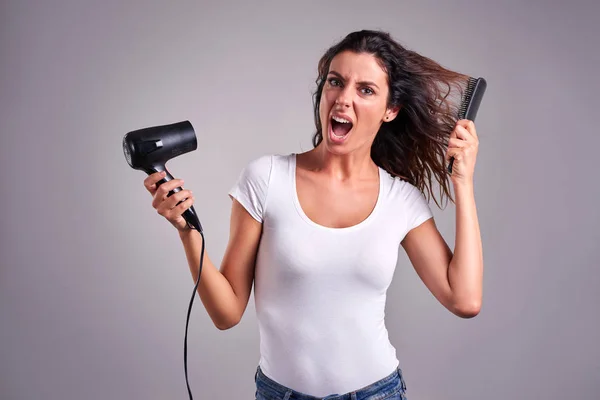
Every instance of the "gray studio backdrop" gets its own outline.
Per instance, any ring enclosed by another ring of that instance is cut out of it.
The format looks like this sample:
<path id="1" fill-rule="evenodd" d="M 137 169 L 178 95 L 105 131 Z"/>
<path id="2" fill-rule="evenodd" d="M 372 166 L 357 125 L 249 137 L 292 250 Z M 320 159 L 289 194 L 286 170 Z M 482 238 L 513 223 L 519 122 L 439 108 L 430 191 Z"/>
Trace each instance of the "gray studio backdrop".
<path id="1" fill-rule="evenodd" d="M 350 31 L 366 28 L 384 28 L 405 45 L 454 69 L 488 79 L 489 86 L 477 119 L 480 149 L 476 172 L 476 196 L 485 250 L 484 302 L 480 316 L 466 321 L 446 312 L 421 283 L 402 250 L 386 307 L 387 326 L 407 380 L 409 399 L 598 399 L 600 388 L 600 297 L 598 139 L 597 122 L 599 7 L 591 1 L 567 6 L 540 1 L 526 2 L 272 2 L 100 2 L 4 0 L 0 8 L 1 255 L 0 286 L 0 398 L 8 400 L 51 399 L 187 399 L 183 367 L 183 341 L 186 313 L 193 286 L 177 231 L 152 209 L 150 196 L 143 188 L 144 173 L 129 168 L 120 145 L 126 131 L 190 119 L 197 132 L 199 150 L 171 161 L 168 168 L 197 194 L 196 208 L 205 229 L 208 253 L 219 264 L 228 239 L 230 203 L 227 192 L 247 162 L 263 154 L 298 152 L 309 149 L 313 128 L 311 96 L 319 57 L 325 49 Z M 225 332 L 215 328 L 198 298 L 193 306 L 189 342 L 189 369 L 192 391 L 198 399 L 254 399 L 254 374 L 259 358 L 259 341 L 253 297 L 240 324 Z M 454 245 L 454 207 L 439 210 L 432 204 L 439 227 L 450 245 Z"/>

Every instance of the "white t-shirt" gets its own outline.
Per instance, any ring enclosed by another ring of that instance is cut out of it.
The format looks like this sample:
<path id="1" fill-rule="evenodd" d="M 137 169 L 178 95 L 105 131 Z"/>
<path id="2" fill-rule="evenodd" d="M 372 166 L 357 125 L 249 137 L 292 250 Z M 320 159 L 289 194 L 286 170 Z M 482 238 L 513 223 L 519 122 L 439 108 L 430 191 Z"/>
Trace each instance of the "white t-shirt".
<path id="1" fill-rule="evenodd" d="M 256 220 L 264 225 L 255 268 L 254 296 L 260 337 L 260 367 L 266 376 L 287 387 L 309 395 L 323 397 L 329 394 L 341 394 L 362 388 L 392 373 L 399 364 L 394 346 L 390 343 L 384 319 L 385 315 L 386 292 L 392 280 L 396 265 L 400 242 L 410 230 L 433 216 L 425 198 L 417 188 L 379 168 L 380 186 L 378 199 L 372 212 L 362 223 L 346 228 L 330 228 L 315 223 L 304 214 L 297 196 L 295 175 L 296 157 L 293 153 L 288 155 L 266 155 L 253 160 L 244 168 L 228 195 L 238 200 Z"/>

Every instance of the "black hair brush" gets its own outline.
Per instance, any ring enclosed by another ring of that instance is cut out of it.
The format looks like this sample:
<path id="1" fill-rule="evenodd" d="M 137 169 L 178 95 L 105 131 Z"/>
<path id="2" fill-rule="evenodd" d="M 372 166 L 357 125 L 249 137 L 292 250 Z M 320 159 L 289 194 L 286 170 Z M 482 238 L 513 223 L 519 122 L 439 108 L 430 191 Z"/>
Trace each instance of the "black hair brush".
<path id="1" fill-rule="evenodd" d="M 475 78 L 469 77 L 466 88 L 463 95 L 460 108 L 458 114 L 458 120 L 463 119 L 474 121 L 487 86 L 487 81 L 483 78 Z M 454 160 L 454 156 L 450 160 L 448 167 L 448 171 L 451 175 Z"/>

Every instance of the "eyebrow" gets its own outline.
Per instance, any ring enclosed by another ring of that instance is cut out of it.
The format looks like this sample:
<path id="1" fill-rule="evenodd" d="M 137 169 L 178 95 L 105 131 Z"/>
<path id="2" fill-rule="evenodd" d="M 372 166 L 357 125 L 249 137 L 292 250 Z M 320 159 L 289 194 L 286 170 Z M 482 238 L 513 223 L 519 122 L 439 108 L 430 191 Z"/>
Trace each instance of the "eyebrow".
<path id="1" fill-rule="evenodd" d="M 376 87 L 378 89 L 379 89 L 378 85 L 373 82 L 369 81 L 359 81 L 361 82 L 357 82 L 361 85 L 368 85 Z M 328 73 L 336 76 L 343 80 L 345 80 L 345 78 L 339 73 L 335 71 L 332 70 Z"/>

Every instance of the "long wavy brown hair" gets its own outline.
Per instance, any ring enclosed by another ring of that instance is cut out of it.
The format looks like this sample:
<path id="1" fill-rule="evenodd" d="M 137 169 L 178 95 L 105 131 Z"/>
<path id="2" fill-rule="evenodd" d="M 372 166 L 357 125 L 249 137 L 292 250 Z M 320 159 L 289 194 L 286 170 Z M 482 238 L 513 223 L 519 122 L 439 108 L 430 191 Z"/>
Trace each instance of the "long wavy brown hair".
<path id="1" fill-rule="evenodd" d="M 432 196 L 438 207 L 441 207 L 434 195 L 433 178 L 438 182 L 441 202 L 445 196 L 454 203 L 450 190 L 450 178 L 446 166 L 445 156 L 449 137 L 458 119 L 459 110 L 469 76 L 444 68 L 438 63 L 413 51 L 407 49 L 395 41 L 388 32 L 368 30 L 362 30 L 348 34 L 343 40 L 326 50 L 318 64 L 317 88 L 313 95 L 314 116 L 316 129 L 312 142 L 315 148 L 323 139 L 322 128 L 319 113 L 319 106 L 323 89 L 332 59 L 339 53 L 345 51 L 371 54 L 377 58 L 383 70 L 387 73 L 389 89 L 388 107 L 401 106 L 400 111 L 393 121 L 383 123 L 374 140 L 371 150 L 371 156 L 374 162 L 393 176 L 403 179 L 416 186 L 429 200 Z"/>

